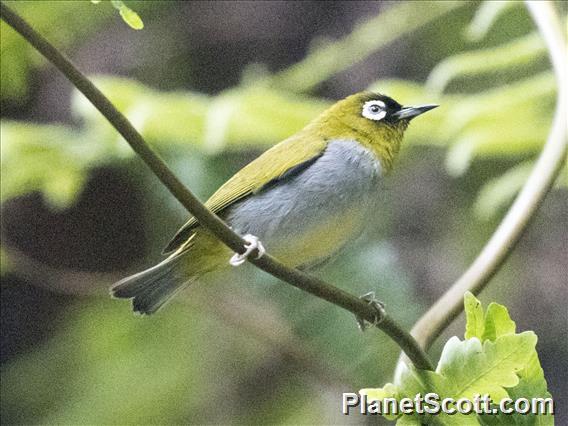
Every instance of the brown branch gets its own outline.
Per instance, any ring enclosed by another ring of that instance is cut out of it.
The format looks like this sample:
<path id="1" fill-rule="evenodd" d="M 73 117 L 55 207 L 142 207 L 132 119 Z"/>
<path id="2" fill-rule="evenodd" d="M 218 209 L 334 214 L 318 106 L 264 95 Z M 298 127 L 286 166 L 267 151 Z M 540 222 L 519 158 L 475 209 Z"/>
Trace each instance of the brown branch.
<path id="1" fill-rule="evenodd" d="M 150 147 L 123 114 L 94 86 L 92 82 L 73 65 L 71 61 L 4 4 L 0 3 L 1 18 L 21 35 L 35 48 L 61 71 L 89 101 L 93 104 L 124 138 L 138 155 L 181 204 L 197 219 L 202 226 L 210 231 L 221 241 L 235 252 L 243 253 L 245 249 L 243 239 L 229 228 L 222 220 L 210 211 L 187 189 L 162 160 Z M 298 270 L 289 268 L 266 253 L 261 259 L 247 258 L 257 267 L 290 284 L 347 310 L 359 317 L 373 323 L 377 315 L 375 308 L 359 298 L 348 293 L 321 280 L 308 275 Z M 392 338 L 410 358 L 417 368 L 432 370 L 434 365 L 412 336 L 387 315 L 376 326 Z"/>

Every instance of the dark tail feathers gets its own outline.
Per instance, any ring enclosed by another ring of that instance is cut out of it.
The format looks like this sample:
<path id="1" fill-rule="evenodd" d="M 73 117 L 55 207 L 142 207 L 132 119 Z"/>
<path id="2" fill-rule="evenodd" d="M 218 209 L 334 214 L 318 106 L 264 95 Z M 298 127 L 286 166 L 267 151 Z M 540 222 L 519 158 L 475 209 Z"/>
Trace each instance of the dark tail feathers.
<path id="1" fill-rule="evenodd" d="M 186 253 L 181 253 L 170 257 L 157 265 L 151 268 L 126 278 L 120 281 L 111 287 L 111 295 L 118 298 L 132 298 L 133 311 L 145 315 L 153 314 L 181 290 L 192 282 L 195 278 L 188 275 L 183 261 Z"/>

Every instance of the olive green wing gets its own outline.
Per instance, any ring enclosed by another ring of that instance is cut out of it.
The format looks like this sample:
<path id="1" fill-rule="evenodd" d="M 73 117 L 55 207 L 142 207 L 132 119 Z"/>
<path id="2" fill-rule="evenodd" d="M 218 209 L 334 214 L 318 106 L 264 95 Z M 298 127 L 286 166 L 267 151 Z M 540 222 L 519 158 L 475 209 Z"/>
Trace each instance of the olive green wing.
<path id="1" fill-rule="evenodd" d="M 325 139 L 317 137 L 298 134 L 278 144 L 265 152 L 238 172 L 217 190 L 205 204 L 211 211 L 218 214 L 234 203 L 252 194 L 256 193 L 279 180 L 285 178 L 301 171 L 307 167 L 323 154 L 327 143 Z M 170 253 L 178 248 L 192 236 L 199 224 L 195 218 L 191 217 L 188 221 L 176 234 L 163 251 L 164 254 Z"/>

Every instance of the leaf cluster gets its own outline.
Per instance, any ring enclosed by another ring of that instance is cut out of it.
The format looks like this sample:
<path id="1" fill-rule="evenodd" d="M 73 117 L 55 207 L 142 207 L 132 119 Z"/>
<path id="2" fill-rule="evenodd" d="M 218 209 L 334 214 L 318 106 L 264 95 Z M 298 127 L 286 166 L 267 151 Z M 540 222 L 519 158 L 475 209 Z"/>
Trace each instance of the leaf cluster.
<path id="1" fill-rule="evenodd" d="M 480 301 L 472 294 L 468 292 L 464 298 L 466 321 L 464 340 L 460 340 L 457 336 L 450 338 L 445 344 L 435 372 L 426 371 L 406 366 L 397 379 L 395 384 L 389 383 L 379 389 L 363 389 L 359 392 L 367 395 L 368 400 L 382 400 L 386 398 L 407 398 L 414 399 L 419 394 L 436 393 L 441 398 L 452 398 L 456 401 L 462 398 L 472 400 L 477 396 L 490 395 L 496 414 L 463 414 L 459 412 L 451 415 L 444 413 L 438 415 L 420 414 L 386 417 L 399 420 L 397 424 L 425 424 L 462 425 L 480 424 L 485 425 L 508 425 L 512 424 L 533 425 L 554 424 L 552 414 L 507 414 L 497 412 L 497 404 L 504 398 L 516 399 L 521 398 L 551 398 L 536 351 L 537 336 L 531 331 L 517 333 L 515 323 L 510 317 L 505 306 L 492 302 L 485 312 Z"/>

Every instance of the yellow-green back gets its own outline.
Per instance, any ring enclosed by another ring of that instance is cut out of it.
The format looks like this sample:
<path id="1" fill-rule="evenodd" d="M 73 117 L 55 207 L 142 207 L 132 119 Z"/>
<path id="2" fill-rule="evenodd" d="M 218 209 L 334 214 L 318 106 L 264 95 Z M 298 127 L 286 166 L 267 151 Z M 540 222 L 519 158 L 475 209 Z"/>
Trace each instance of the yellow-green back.
<path id="1" fill-rule="evenodd" d="M 355 140 L 375 154 L 384 172 L 388 172 L 400 147 L 404 131 L 408 125 L 407 121 L 390 122 L 386 120 L 382 121 L 374 121 L 364 117 L 361 112 L 364 103 L 381 97 L 387 102 L 393 102 L 393 108 L 400 108 L 399 104 L 387 97 L 369 92 L 361 92 L 348 97 L 338 102 L 317 117 L 299 132 L 276 145 L 240 170 L 214 193 L 206 203 L 207 207 L 216 213 L 220 213 L 235 202 L 259 191 L 291 172 L 308 166 L 324 152 L 329 140 Z M 165 249 L 166 253 L 176 249 L 190 237 L 198 224 L 193 216 L 178 232 Z"/>

